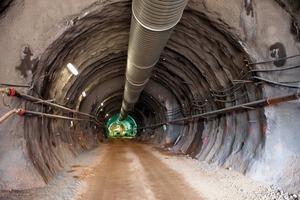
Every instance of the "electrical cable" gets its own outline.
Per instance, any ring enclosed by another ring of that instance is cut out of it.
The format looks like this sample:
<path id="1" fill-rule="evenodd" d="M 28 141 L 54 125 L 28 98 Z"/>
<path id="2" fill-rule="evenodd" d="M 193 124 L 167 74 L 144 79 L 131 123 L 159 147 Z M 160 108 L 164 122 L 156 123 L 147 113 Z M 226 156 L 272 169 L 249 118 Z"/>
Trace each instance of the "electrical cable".
<path id="1" fill-rule="evenodd" d="M 3 95 L 2 102 L 5 107 L 11 108 L 10 105 L 5 103 L 4 97 Z"/>
<path id="2" fill-rule="evenodd" d="M 273 69 L 257 70 L 250 70 L 250 72 L 266 72 L 281 71 L 288 70 L 292 69 L 299 68 L 300 66 L 291 66 L 293 67 L 289 67 L 277 69 Z M 230 92 L 230 93 L 221 94 L 213 93 L 211 94 L 215 97 L 225 97 L 236 92 L 237 91 L 243 86 L 244 86 L 245 83 L 244 83 L 240 85 L 241 86 L 235 89 L 235 90 Z M 278 85 L 284 86 L 288 87 L 297 88 L 299 87 L 292 85 L 284 84 L 277 82 L 267 81 L 269 80 L 264 79 L 264 81 L 271 83 L 271 82 Z M 221 93 L 220 90 L 217 92 Z M 232 86 L 231 88 L 233 88 Z M 227 88 L 226 89 L 227 91 Z"/>
<path id="3" fill-rule="evenodd" d="M 250 93 L 248 92 L 252 90 L 258 85 L 254 85 L 252 86 L 248 89 L 246 89 L 248 90 L 237 97 L 233 99 L 225 99 L 227 100 L 216 99 L 214 100 L 222 103 L 230 103 L 235 101 L 239 99 L 240 99 Z"/>
<path id="4" fill-rule="evenodd" d="M 238 86 L 240 87 L 235 88 L 235 85 L 232 86 L 221 90 L 211 89 L 212 95 L 216 97 L 225 97 L 229 95 L 230 94 L 232 94 L 237 91 L 242 87 L 244 86 L 245 82 L 240 85 Z M 300 66 L 291 66 L 293 67 L 288 67 L 276 69 L 251 70 L 245 74 L 242 78 L 239 79 L 244 80 L 247 76 L 249 74 L 253 72 L 266 72 L 281 71 L 288 70 L 292 69 L 299 68 Z M 280 60 L 292 58 L 299 56 L 300 56 L 300 54 L 298 55 L 296 55 L 283 58 L 272 61 L 267 61 L 256 63 L 249 63 L 252 64 L 260 64 L 277 61 Z M 285 85 L 289 87 L 293 87 L 295 86 L 289 85 Z M 246 80 L 248 80 L 252 77 L 250 77 Z M 230 93 L 227 92 L 230 91 Z M 222 93 L 224 94 L 219 94 Z"/>
<path id="5" fill-rule="evenodd" d="M 300 65 L 295 66 L 289 67 L 274 69 L 263 69 L 249 70 L 252 72 L 269 72 L 278 71 L 282 71 L 298 68 L 300 68 Z"/>
<path id="6" fill-rule="evenodd" d="M 188 121 L 200 118 L 205 118 L 213 116 L 217 116 L 223 114 L 240 110 L 241 109 L 245 109 L 261 107 L 284 102 L 289 101 L 296 100 L 300 98 L 300 94 L 298 90 L 297 92 L 286 95 L 274 97 L 270 97 L 268 98 L 255 101 L 229 107 L 203 113 L 182 118 L 168 121 L 155 124 L 154 125 L 146 126 L 138 128 L 138 129 L 142 129 L 159 127 L 159 126 L 173 123 L 188 120 Z"/>
<path id="7" fill-rule="evenodd" d="M 94 120 L 88 119 L 78 118 L 68 117 L 60 115 L 49 114 L 41 112 L 34 111 L 24 110 L 25 111 L 25 115 L 31 115 L 43 117 L 54 118 L 67 120 L 82 121 L 92 121 Z"/>
<path id="8" fill-rule="evenodd" d="M 209 100 L 205 99 L 208 101 L 204 101 L 206 102 L 200 105 L 195 104 L 197 105 L 194 104 L 197 103 L 202 102 L 200 101 L 196 102 L 192 102 L 194 107 L 201 108 L 201 109 L 204 108 L 211 106 L 216 102 L 213 101 L 215 100 L 210 98 Z"/>
<path id="9" fill-rule="evenodd" d="M 285 84 L 270 80 L 259 77 L 254 76 L 254 77 L 251 78 L 255 79 L 260 80 L 265 82 L 268 83 L 280 86 L 291 88 L 299 89 L 300 87 L 295 85 Z"/>
<path id="10" fill-rule="evenodd" d="M 30 85 L 26 85 L 28 86 L 24 85 L 11 84 L 5 83 L 0 83 L 1 88 L 2 86 L 9 87 L 16 87 L 25 88 L 29 88 L 32 86 Z"/>
<path id="11" fill-rule="evenodd" d="M 251 70 L 247 72 L 244 74 L 240 74 L 241 80 L 242 81 L 246 81 L 239 84 L 235 84 L 229 87 L 220 89 L 210 89 L 210 94 L 205 95 L 206 98 L 204 98 L 206 102 L 203 103 L 202 102 L 204 101 L 194 99 L 193 101 L 189 102 L 187 106 L 185 107 L 190 111 L 185 111 L 182 107 L 178 108 L 171 111 L 166 111 L 166 116 L 175 116 L 182 113 L 182 114 L 186 115 L 187 113 L 194 112 L 197 110 L 200 111 L 207 110 L 207 107 L 212 105 L 217 102 L 226 103 L 232 102 L 247 95 L 248 91 L 243 93 L 237 97 L 233 99 L 231 99 L 223 100 L 219 98 L 224 98 L 230 96 L 228 95 L 232 95 L 244 87 L 249 82 L 245 82 L 247 81 L 252 82 L 253 77 L 251 77 L 251 73 L 256 72 L 264 72 L 281 71 L 294 69 L 300 67 L 300 66 L 291 66 L 293 67 L 288 67 L 277 69 L 255 70 Z M 257 86 L 259 84 L 264 83 L 262 82 L 272 83 L 278 85 L 282 86 L 295 88 L 299 88 L 299 87 L 292 85 L 284 84 L 277 82 L 272 81 L 258 77 L 254 78 L 263 81 L 251 86 L 251 90 Z M 283 60 L 286 59 L 294 58 L 295 57 L 300 56 L 300 54 L 298 55 L 290 56 L 283 58 L 278 59 L 276 60 L 253 63 L 250 63 L 250 65 L 256 64 L 260 64 Z M 202 103 L 201 105 L 198 103 Z"/>
<path id="12" fill-rule="evenodd" d="M 97 119 L 95 116 L 85 113 L 72 109 L 66 107 L 58 104 L 52 103 L 48 101 L 34 97 L 33 96 L 22 93 L 21 93 L 17 91 L 13 88 L 0 88 L 0 92 L 3 93 L 7 94 L 7 96 L 13 96 L 21 98 L 26 100 L 31 101 L 35 103 L 37 103 L 49 106 L 59 109 L 74 113 L 83 115 L 89 117 L 91 117 L 97 124 L 101 124 Z"/>
<path id="13" fill-rule="evenodd" d="M 40 112 L 27 110 L 20 108 L 22 109 L 14 109 L 8 112 L 3 116 L 0 119 L 0 123 L 2 122 L 10 116 L 15 113 L 21 116 L 38 116 L 43 118 L 43 117 L 59 119 L 66 120 L 83 121 L 90 121 L 95 123 L 99 126 L 101 127 L 105 127 L 103 125 L 96 121 L 92 119 L 88 119 L 78 118 L 68 117 L 60 115 L 51 114 Z"/>
<path id="14" fill-rule="evenodd" d="M 283 83 L 287 84 L 294 83 L 300 84 L 300 80 L 296 80 L 298 81 L 279 81 L 279 83 Z"/>
<path id="15" fill-rule="evenodd" d="M 233 99 L 231 99 L 223 100 L 219 98 L 225 98 L 229 96 L 234 94 L 243 88 L 248 82 L 253 83 L 253 78 L 250 73 L 257 72 L 270 72 L 290 70 L 292 69 L 299 68 L 300 66 L 291 66 L 293 67 L 288 67 L 276 69 L 256 70 L 251 70 L 247 72 L 244 74 L 240 74 L 240 80 L 243 81 L 241 84 L 235 84 L 229 87 L 220 89 L 210 89 L 210 94 L 206 94 L 204 98 L 206 102 L 201 103 L 204 101 L 194 99 L 188 103 L 187 107 L 186 108 L 190 111 L 184 111 L 184 109 L 180 107 L 171 111 L 166 111 L 166 116 L 174 116 L 178 117 L 176 115 L 181 113 L 185 115 L 192 112 L 192 113 L 196 111 L 202 111 L 207 110 L 207 106 L 211 106 L 217 102 L 226 103 L 232 102 L 247 95 L 249 91 L 249 89 Z M 284 84 L 265 79 L 258 77 L 255 76 L 254 80 L 255 79 L 263 81 L 255 84 L 249 87 L 251 91 L 254 88 L 259 84 L 265 82 L 287 87 L 298 88 L 299 90 L 299 87 L 294 85 Z M 281 60 L 293 58 L 299 56 L 300 56 L 300 53 L 299 55 L 289 56 L 284 58 L 276 59 L 278 60 L 267 61 L 255 63 L 250 63 L 250 65 L 267 63 Z M 203 103 L 200 105 L 198 104 Z"/>
<path id="16" fill-rule="evenodd" d="M 222 98 L 226 97 L 235 93 L 243 87 L 245 86 L 242 84 L 241 84 L 239 88 L 230 92 L 220 95 L 222 94 L 218 94 L 214 93 L 211 95 L 214 97 L 222 97 L 220 98 L 224 97 Z"/>
<path id="17" fill-rule="evenodd" d="M 254 63 L 250 63 L 247 65 L 251 65 L 264 64 L 269 63 L 277 61 L 280 61 L 296 57 L 300 56 L 300 54 L 295 55 L 281 58 L 275 60 L 263 61 Z"/>
<path id="18" fill-rule="evenodd" d="M 230 91 L 236 87 L 236 84 L 233 85 L 233 86 L 225 88 L 221 90 L 211 88 L 213 89 L 210 90 L 216 93 L 221 93 L 225 92 Z M 251 76 L 251 74 L 249 70 L 247 73 L 242 76 L 237 79 L 242 80 L 249 80 L 249 79 Z M 249 76 L 247 79 L 248 74 Z"/>

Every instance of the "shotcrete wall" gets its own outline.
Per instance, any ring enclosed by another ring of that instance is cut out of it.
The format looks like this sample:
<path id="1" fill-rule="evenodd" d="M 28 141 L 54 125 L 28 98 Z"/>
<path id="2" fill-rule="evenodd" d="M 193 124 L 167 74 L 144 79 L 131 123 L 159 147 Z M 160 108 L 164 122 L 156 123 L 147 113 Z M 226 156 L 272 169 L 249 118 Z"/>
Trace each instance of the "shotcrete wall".
<path id="1" fill-rule="evenodd" d="M 42 89 L 45 87 L 40 84 L 45 78 L 47 73 L 40 75 L 38 71 L 43 71 L 44 63 L 38 63 L 45 57 L 50 60 L 51 55 L 47 54 L 49 46 L 65 31 L 72 26 L 70 23 L 75 15 L 84 15 L 84 9 L 93 5 L 94 1 L 45 1 L 37 3 L 36 1 L 24 1 L 12 1 L 9 5 L 0 15 L 0 76 L 2 88 L 8 86 L 4 84 L 10 84 L 18 90 L 41 98 Z M 19 189 L 23 189 L 43 186 L 67 163 L 71 160 L 81 151 L 98 143 L 93 134 L 89 133 L 85 129 L 81 130 L 78 123 L 74 122 L 74 126 L 70 128 L 70 121 L 49 120 L 45 118 L 29 117 L 24 118 L 19 116 L 14 115 L 1 123 L 0 146 L 0 190 Z M 0 107 L 1 116 L 10 110 L 16 108 L 24 108 L 39 111 L 47 111 L 61 113 L 61 111 L 52 111 L 48 108 L 12 97 L 2 96 L 3 100 Z M 95 138 L 91 143 L 90 137 Z M 24 87 L 18 87 L 19 84 Z"/>

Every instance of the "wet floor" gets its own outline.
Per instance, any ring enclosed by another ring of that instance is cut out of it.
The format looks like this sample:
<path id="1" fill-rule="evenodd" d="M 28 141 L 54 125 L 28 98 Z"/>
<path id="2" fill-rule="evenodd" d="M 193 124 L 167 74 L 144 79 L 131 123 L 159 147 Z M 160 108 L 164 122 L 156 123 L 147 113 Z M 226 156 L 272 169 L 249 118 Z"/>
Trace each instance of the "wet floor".
<path id="1" fill-rule="evenodd" d="M 103 156 L 93 171 L 94 176 L 89 178 L 87 190 L 80 200 L 96 200 L 100 199 L 107 200 L 136 200 L 147 199 L 152 200 L 156 199 L 165 200 L 170 199 L 174 200 L 179 199 L 202 199 L 198 193 L 189 185 L 184 180 L 179 173 L 174 171 L 165 164 L 148 149 L 150 148 L 145 148 L 145 145 L 138 143 L 133 140 L 123 139 L 114 139 L 108 144 Z"/>

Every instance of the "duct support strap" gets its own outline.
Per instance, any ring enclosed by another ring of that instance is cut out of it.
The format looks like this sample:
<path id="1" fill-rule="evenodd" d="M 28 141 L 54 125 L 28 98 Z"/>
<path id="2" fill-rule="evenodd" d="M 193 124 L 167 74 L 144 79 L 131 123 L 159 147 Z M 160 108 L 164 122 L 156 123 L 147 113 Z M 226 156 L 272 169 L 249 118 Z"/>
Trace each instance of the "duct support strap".
<path id="1" fill-rule="evenodd" d="M 153 69 L 159 58 L 175 26 L 181 18 L 183 12 L 188 0 L 176 0 L 172 1 L 168 0 L 133 0 L 132 7 L 132 11 L 133 13 L 131 21 L 130 37 L 129 39 L 125 86 L 123 100 L 119 119 L 120 121 L 124 120 L 129 113 L 133 108 L 150 77 Z"/>

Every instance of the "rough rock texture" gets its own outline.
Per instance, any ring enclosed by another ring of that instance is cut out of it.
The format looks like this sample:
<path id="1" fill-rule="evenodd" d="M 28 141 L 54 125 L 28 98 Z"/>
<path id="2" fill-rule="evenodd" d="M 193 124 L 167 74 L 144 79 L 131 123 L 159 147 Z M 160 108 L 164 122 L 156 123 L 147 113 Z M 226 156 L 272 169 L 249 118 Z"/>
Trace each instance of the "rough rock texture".
<path id="1" fill-rule="evenodd" d="M 132 114 L 140 127 L 176 119 L 261 99 L 265 97 L 285 94 L 297 91 L 300 73 L 299 68 L 283 70 L 299 63 L 300 57 L 285 59 L 286 56 L 298 55 L 300 51 L 299 38 L 299 3 L 295 1 L 256 0 L 244 1 L 230 0 L 225 2 L 204 0 L 190 0 L 181 20 L 176 27 L 154 70 L 150 80 Z M 7 83 L 31 86 L 20 90 L 44 99 L 51 99 L 60 104 L 96 115 L 104 124 L 108 118 L 105 114 L 114 115 L 120 111 L 122 99 L 131 13 L 131 1 L 124 0 L 80 1 L 55 1 L 42 2 L 20 1 L 4 1 L 0 11 L 0 70 L 1 84 Z M 299 100 L 265 108 L 247 109 L 214 117 L 167 124 L 163 126 L 141 129 L 139 133 L 140 137 L 151 140 L 155 143 L 172 146 L 173 150 L 186 153 L 200 160 L 231 168 L 258 180 L 276 185 L 294 192 L 299 192 L 300 185 L 299 154 L 297 131 L 300 127 L 296 120 L 299 116 Z M 95 135 L 102 135 L 104 130 L 89 123 L 81 122 L 71 126 L 70 121 L 64 121 L 40 118 L 22 118 L 15 116 L 0 124 L 1 132 L 0 139 L 0 189 L 18 189 L 40 186 L 46 182 L 79 152 L 96 144 Z M 10 109 L 4 105 L 9 104 L 11 108 L 25 106 L 29 109 L 57 114 L 70 115 L 47 107 L 5 97 L 0 111 L 2 115 Z M 79 69 L 79 76 L 73 76 L 65 66 L 71 62 Z M 18 179 L 20 173 L 37 175 Z M 259 64 L 252 64 L 268 60 L 278 60 Z M 258 71 L 267 69 L 278 69 L 281 71 Z M 85 99 L 82 95 L 83 90 L 88 94 Z M 292 87 L 279 86 L 278 82 Z"/>

